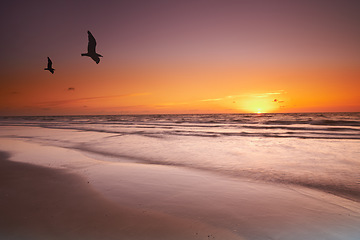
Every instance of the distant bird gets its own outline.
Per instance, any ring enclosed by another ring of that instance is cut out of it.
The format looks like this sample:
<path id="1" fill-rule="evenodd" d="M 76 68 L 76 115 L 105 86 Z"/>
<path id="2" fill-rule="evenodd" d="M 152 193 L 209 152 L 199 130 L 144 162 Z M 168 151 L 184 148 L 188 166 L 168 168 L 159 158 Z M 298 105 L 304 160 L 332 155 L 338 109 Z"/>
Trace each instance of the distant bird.
<path id="1" fill-rule="evenodd" d="M 94 37 L 89 30 L 88 32 L 87 30 L 88 36 L 88 52 L 86 53 L 82 53 L 81 56 L 88 56 L 92 58 L 97 64 L 100 62 L 100 58 L 98 57 L 104 57 L 96 52 L 96 41 Z"/>
<path id="2" fill-rule="evenodd" d="M 52 68 L 52 62 L 50 58 L 48 57 L 47 56 L 48 61 L 47 68 L 43 69 L 45 70 L 49 70 L 52 74 L 54 74 L 54 70 L 56 70 Z"/>
<path id="3" fill-rule="evenodd" d="M 284 101 L 276 99 L 274 99 L 273 102 L 281 103 L 285 102 Z"/>

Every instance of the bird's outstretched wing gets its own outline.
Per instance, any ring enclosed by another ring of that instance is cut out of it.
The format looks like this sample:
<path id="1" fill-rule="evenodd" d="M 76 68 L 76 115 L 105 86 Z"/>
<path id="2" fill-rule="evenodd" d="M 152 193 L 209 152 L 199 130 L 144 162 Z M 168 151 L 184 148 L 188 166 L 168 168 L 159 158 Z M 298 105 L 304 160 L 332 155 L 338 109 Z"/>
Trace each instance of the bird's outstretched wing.
<path id="1" fill-rule="evenodd" d="M 50 58 L 48 57 L 47 56 L 48 62 L 48 68 L 51 69 L 52 67 L 52 62 Z"/>
<path id="2" fill-rule="evenodd" d="M 94 37 L 91 33 L 90 31 L 86 32 L 88 33 L 88 53 L 93 53 L 97 52 L 95 51 L 96 45 L 96 41 Z"/>

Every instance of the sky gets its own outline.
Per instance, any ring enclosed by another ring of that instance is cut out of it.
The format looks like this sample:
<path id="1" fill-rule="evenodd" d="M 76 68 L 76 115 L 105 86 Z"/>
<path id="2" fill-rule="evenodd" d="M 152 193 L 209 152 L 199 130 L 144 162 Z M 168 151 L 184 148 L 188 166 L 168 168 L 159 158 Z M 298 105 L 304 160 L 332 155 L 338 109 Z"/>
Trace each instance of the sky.
<path id="1" fill-rule="evenodd" d="M 0 62 L 0 115 L 72 115 L 95 114 L 156 114 L 223 113 L 308 112 L 349 112 L 360 111 L 360 1 L 350 0 L 303 0 L 299 1 L 271 0 L 157 0 L 101 1 L 86 0 L 35 1 L 16 0 L 0 2 L 1 57 Z M 88 29 L 97 40 L 96 52 L 104 56 L 98 65 L 90 57 L 80 56 L 87 51 Z M 47 57 L 51 57 L 55 74 L 44 70 L 47 65 Z"/>

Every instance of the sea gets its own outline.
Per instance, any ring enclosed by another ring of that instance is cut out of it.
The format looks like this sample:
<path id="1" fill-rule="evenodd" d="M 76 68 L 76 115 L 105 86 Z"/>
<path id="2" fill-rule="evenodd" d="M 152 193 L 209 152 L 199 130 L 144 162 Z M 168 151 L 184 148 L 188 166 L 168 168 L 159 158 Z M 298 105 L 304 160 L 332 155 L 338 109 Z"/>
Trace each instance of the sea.
<path id="1" fill-rule="evenodd" d="M 240 181 L 251 181 L 275 184 L 294 185 L 318 190 L 359 202 L 360 198 L 360 113 L 287 113 L 237 114 L 199 114 L 113 115 L 63 116 L 32 116 L 0 117 L 0 137 L 18 139 L 53 146 L 74 149 L 102 161 L 126 161 L 142 164 L 153 164 L 179 167 L 207 171 L 221 175 L 225 175 Z"/>

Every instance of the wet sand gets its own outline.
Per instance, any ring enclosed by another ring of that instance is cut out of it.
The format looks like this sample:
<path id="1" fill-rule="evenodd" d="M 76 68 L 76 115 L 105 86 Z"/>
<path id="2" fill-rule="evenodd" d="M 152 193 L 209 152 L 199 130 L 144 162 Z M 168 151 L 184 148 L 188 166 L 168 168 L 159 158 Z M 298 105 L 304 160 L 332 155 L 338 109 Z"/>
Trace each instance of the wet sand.
<path id="1" fill-rule="evenodd" d="M 43 145 L 34 142 L 2 138 L 0 144 L 1 157 L 0 162 L 0 212 L 3 213 L 0 219 L 0 237 L 7 239 L 144 239 L 152 240 L 164 239 L 212 239 L 233 240 L 240 239 L 261 240 L 266 239 L 297 240 L 304 239 L 333 240 L 356 239 L 360 234 L 360 204 L 356 202 L 309 188 L 257 182 L 181 167 L 142 164 L 119 158 L 115 162 L 93 154 L 60 147 Z"/>
<path id="2" fill-rule="evenodd" d="M 10 154 L 0 151 L 0 239 L 75 239 L 79 240 L 86 239 L 184 239 L 209 239 L 209 236 L 218 236 L 218 239 L 241 239 L 240 237 L 221 229 L 217 229 L 198 222 L 182 219 L 156 212 L 150 212 L 139 209 L 125 208 L 107 200 L 90 188 L 85 179 L 62 170 L 50 169 L 23 163 L 9 161 Z"/>

